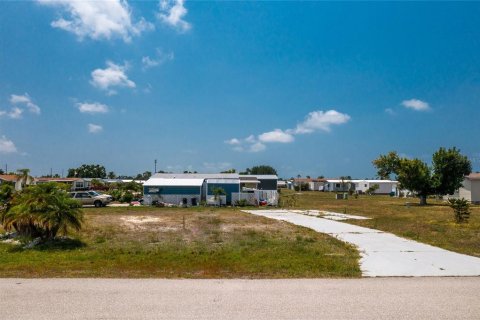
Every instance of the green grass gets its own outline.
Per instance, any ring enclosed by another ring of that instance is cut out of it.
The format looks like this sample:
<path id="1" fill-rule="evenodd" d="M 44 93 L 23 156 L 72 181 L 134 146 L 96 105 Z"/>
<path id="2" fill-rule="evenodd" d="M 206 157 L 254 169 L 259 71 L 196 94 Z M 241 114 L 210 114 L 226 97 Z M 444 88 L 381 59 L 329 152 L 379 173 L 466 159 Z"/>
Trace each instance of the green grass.
<path id="1" fill-rule="evenodd" d="M 428 199 L 428 206 L 418 206 L 418 198 L 397 198 L 386 196 L 371 196 L 363 195 L 356 199 L 351 197 L 347 200 L 335 200 L 335 193 L 313 192 L 302 192 L 298 197 L 298 207 L 306 209 L 319 209 L 364 216 L 372 218 L 371 220 L 348 220 L 348 223 L 359 225 L 393 233 L 399 236 L 411 239 L 454 251 L 480 257 L 480 206 L 471 206 L 470 222 L 463 224 L 455 224 L 453 210 L 441 200 Z M 282 190 L 283 193 L 291 194 L 291 192 Z"/>
<path id="2" fill-rule="evenodd" d="M 354 248 L 326 235 L 282 222 L 246 214 L 234 209 L 191 208 L 187 209 L 133 207 L 127 208 L 85 208 L 86 223 L 82 231 L 71 235 L 74 239 L 48 243 L 31 250 L 24 250 L 19 246 L 0 242 L 0 277 L 113 277 L 138 278 L 151 277 L 174 278 L 303 278 L 326 277 L 360 277 L 358 263 L 359 255 Z M 143 219 L 152 219 L 146 223 L 137 223 Z"/>

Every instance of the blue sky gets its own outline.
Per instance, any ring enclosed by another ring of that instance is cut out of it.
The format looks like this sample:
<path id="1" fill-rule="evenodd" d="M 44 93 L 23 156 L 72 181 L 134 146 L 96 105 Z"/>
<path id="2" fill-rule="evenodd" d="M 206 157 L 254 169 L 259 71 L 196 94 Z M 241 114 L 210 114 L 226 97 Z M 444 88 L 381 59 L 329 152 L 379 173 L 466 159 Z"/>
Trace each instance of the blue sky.
<path id="1" fill-rule="evenodd" d="M 376 174 L 370 162 L 380 154 L 395 150 L 404 155 L 429 161 L 432 153 L 440 147 L 456 146 L 472 159 L 474 170 L 480 170 L 480 18 L 480 3 L 378 3 L 141 1 L 76 2 L 42 0 L 1 2 L 0 10 L 0 166 L 15 169 L 27 167 L 36 175 L 65 172 L 84 163 L 99 163 L 118 174 L 129 175 L 153 169 L 154 158 L 158 160 L 158 169 L 172 171 L 195 170 L 202 172 L 216 172 L 233 167 L 241 170 L 259 164 L 271 164 L 285 177 L 310 175 L 372 177 Z"/>

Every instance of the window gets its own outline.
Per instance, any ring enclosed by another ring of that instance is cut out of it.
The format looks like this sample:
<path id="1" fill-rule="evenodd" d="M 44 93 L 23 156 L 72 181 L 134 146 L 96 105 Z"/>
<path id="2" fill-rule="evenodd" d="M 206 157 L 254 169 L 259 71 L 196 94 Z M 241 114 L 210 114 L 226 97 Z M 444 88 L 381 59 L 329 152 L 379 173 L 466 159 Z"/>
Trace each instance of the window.
<path id="1" fill-rule="evenodd" d="M 338 182 L 336 185 L 336 188 L 340 188 L 341 186 L 340 182 L 339 184 Z"/>

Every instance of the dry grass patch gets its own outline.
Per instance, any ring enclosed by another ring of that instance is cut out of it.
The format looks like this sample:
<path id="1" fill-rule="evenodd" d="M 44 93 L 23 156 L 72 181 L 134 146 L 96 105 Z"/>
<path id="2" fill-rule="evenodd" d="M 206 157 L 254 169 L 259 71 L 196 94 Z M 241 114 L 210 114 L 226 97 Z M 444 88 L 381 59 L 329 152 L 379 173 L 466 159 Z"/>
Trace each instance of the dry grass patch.
<path id="1" fill-rule="evenodd" d="M 132 208 L 106 208 L 85 209 L 87 223 L 81 232 L 74 235 L 84 246 L 65 248 L 26 250 L 19 250 L 9 244 L 0 244 L 0 277 L 134 277 L 201 278 L 282 278 L 315 277 L 360 277 L 357 250 L 335 239 L 301 227 L 244 213 L 236 209 L 196 208 L 185 209 L 136 207 Z"/>

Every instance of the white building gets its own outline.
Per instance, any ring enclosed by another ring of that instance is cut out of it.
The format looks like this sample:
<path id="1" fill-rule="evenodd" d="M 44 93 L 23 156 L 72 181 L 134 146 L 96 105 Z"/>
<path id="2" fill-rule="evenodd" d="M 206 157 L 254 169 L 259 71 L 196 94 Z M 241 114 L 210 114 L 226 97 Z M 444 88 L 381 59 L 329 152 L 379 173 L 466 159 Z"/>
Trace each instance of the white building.
<path id="1" fill-rule="evenodd" d="M 473 203 L 480 204 L 480 173 L 471 173 L 470 175 L 465 177 L 463 182 L 463 186 L 451 197 L 454 198 L 464 198 L 469 201 Z"/>
<path id="2" fill-rule="evenodd" d="M 363 179 L 365 180 L 354 179 L 350 180 L 346 179 L 343 180 L 339 179 L 327 179 L 324 187 L 325 191 L 341 192 L 345 192 L 351 190 L 360 193 L 365 193 L 371 188 L 376 185 L 379 187 L 372 194 L 391 194 L 392 192 L 396 194 L 397 190 L 398 182 L 391 180 L 373 180 Z"/>

